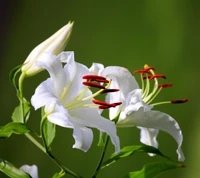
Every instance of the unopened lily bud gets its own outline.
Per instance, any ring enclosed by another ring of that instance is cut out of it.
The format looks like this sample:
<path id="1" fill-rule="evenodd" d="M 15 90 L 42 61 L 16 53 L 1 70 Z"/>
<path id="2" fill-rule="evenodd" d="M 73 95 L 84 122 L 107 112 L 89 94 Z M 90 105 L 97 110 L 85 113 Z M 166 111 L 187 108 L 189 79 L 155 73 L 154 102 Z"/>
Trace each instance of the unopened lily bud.
<path id="1" fill-rule="evenodd" d="M 27 76 L 31 76 L 34 75 L 42 70 L 44 70 L 43 69 L 35 65 L 35 62 L 38 61 L 41 56 L 44 52 L 49 52 L 55 55 L 57 55 L 61 52 L 63 51 L 67 44 L 68 40 L 69 40 L 73 25 L 73 22 L 69 22 L 68 24 L 63 27 L 55 33 L 50 37 L 40 44 L 34 48 L 25 61 L 23 66 L 22 67 L 22 72 L 26 74 Z"/>

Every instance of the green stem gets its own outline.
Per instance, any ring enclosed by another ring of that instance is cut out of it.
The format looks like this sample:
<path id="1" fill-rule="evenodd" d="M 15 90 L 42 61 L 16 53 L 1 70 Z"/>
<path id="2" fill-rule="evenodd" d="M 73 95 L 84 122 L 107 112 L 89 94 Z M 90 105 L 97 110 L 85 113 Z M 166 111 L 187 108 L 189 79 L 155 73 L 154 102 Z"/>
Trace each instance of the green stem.
<path id="1" fill-rule="evenodd" d="M 107 134 L 105 140 L 105 145 L 102 151 L 102 153 L 97 167 L 93 176 L 92 177 L 92 178 L 96 178 L 98 173 L 99 173 L 99 172 L 101 168 L 102 163 L 105 155 L 109 140 L 109 138 Z"/>
<path id="2" fill-rule="evenodd" d="M 46 151 L 44 147 L 33 137 L 28 133 L 26 133 L 25 136 L 34 144 L 42 151 L 45 153 L 46 153 Z"/>
<path id="3" fill-rule="evenodd" d="M 72 176 L 76 178 L 82 178 L 82 177 L 72 171 L 64 166 L 62 164 L 59 160 L 52 155 L 53 154 L 47 151 L 46 150 L 37 140 L 28 133 L 26 133 L 25 136 L 34 144 L 42 151 L 50 157 L 61 169 L 62 170 L 66 173 L 71 175 Z"/>
<path id="4" fill-rule="evenodd" d="M 19 78 L 19 84 L 18 82 L 19 88 L 19 96 L 18 97 L 20 101 L 20 107 L 22 116 L 21 121 L 23 121 L 24 124 L 25 122 L 24 118 L 25 120 L 24 115 L 24 105 L 23 90 L 23 82 L 25 78 L 25 73 L 22 73 Z"/>

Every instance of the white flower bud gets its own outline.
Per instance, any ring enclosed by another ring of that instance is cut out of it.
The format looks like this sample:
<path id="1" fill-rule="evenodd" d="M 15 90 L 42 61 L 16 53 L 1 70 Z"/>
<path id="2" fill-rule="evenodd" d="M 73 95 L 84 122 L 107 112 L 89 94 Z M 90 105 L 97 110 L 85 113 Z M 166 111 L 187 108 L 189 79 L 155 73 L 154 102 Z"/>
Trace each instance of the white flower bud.
<path id="1" fill-rule="evenodd" d="M 63 51 L 66 46 L 70 36 L 72 30 L 73 24 L 73 22 L 69 22 L 68 24 L 63 27 L 55 33 L 50 37 L 40 44 L 34 48 L 25 61 L 23 66 L 22 67 L 22 72 L 26 74 L 28 76 L 34 75 L 42 70 L 44 70 L 43 69 L 35 65 L 35 62 L 40 58 L 42 53 L 47 52 L 49 52 L 55 55 L 56 55 Z"/>

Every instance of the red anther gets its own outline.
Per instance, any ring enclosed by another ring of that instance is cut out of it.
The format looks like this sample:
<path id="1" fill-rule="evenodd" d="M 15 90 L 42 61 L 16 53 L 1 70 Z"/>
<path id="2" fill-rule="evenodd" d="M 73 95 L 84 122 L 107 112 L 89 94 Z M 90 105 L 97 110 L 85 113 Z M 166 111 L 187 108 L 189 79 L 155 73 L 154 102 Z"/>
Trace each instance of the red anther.
<path id="1" fill-rule="evenodd" d="M 188 100 L 186 97 L 185 99 L 179 100 L 171 100 L 171 103 L 175 104 L 179 104 L 187 102 Z"/>
<path id="2" fill-rule="evenodd" d="M 157 87 L 160 88 L 165 88 L 170 87 L 174 84 L 161 84 Z"/>
<path id="3" fill-rule="evenodd" d="M 148 78 L 149 79 L 152 77 L 150 76 L 144 76 L 141 78 L 146 79 Z"/>
<path id="4" fill-rule="evenodd" d="M 91 79 L 91 81 L 101 82 L 105 83 L 109 83 L 109 81 L 108 80 L 98 79 Z"/>
<path id="5" fill-rule="evenodd" d="M 108 106 L 111 107 L 111 104 L 109 103 L 98 100 L 93 100 L 92 99 L 93 103 L 104 106 Z"/>
<path id="6" fill-rule="evenodd" d="M 105 89 L 100 93 L 105 93 L 114 92 L 118 92 L 120 90 L 118 89 Z"/>
<path id="7" fill-rule="evenodd" d="M 151 74 L 148 70 L 144 69 L 142 70 L 136 70 L 135 69 L 134 74 L 138 73 L 142 73 L 142 74 L 146 73 Z"/>
<path id="8" fill-rule="evenodd" d="M 100 108 L 98 109 L 107 109 L 111 107 L 112 106 L 106 106 L 102 105 L 98 107 Z"/>
<path id="9" fill-rule="evenodd" d="M 156 78 L 162 78 L 166 79 L 166 77 L 162 74 L 154 74 L 156 75 L 152 75 L 150 78 L 150 80 Z"/>
<path id="10" fill-rule="evenodd" d="M 110 105 L 111 107 L 115 107 L 122 104 L 122 102 L 117 102 L 115 103 L 111 103 Z"/>
<path id="11" fill-rule="evenodd" d="M 104 89 L 106 88 L 104 86 L 97 83 L 91 82 L 83 82 L 84 85 L 97 88 Z"/>
<path id="12" fill-rule="evenodd" d="M 98 79 L 102 80 L 106 80 L 106 78 L 102 76 L 94 75 L 93 75 L 87 74 L 89 75 L 85 75 L 81 78 L 89 80 L 94 80 Z"/>
<path id="13" fill-rule="evenodd" d="M 155 73 L 156 69 L 153 67 L 149 67 L 144 70 L 150 71 L 148 70 L 153 70 Z"/>

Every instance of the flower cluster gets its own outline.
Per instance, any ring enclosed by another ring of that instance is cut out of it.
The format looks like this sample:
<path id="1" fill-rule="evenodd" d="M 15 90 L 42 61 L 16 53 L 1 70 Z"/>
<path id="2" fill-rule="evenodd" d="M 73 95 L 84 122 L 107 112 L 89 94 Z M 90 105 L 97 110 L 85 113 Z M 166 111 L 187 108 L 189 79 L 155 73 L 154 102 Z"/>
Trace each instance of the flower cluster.
<path id="1" fill-rule="evenodd" d="M 99 63 L 95 63 L 89 68 L 82 64 L 75 62 L 74 56 L 74 52 L 66 52 L 62 51 L 67 42 L 72 29 L 73 23 L 69 23 L 44 42 L 37 46 L 28 57 L 22 68 L 22 72 L 28 75 L 33 75 L 44 69 L 48 71 L 50 77 L 39 85 L 36 89 L 34 94 L 31 99 L 31 103 L 36 110 L 43 107 L 47 117 L 50 122 L 59 126 L 73 129 L 73 136 L 75 140 L 73 147 L 86 151 L 90 148 L 93 138 L 93 134 L 91 128 L 95 128 L 109 135 L 117 153 L 120 151 L 120 142 L 117 133 L 116 127 L 132 127 L 136 126 L 141 132 L 140 141 L 145 144 L 158 148 L 158 143 L 156 139 L 159 130 L 166 132 L 172 136 L 176 141 L 178 145 L 177 153 L 179 161 L 184 161 L 184 156 L 181 149 L 183 138 L 181 130 L 177 122 L 169 115 L 161 112 L 152 110 L 155 105 L 169 103 L 182 103 L 187 101 L 187 99 L 181 100 L 175 100 L 157 103 L 152 103 L 155 98 L 162 89 L 167 87 L 171 87 L 173 84 L 158 84 L 158 78 L 165 78 L 164 75 L 155 73 L 155 68 L 145 65 L 144 69 L 133 72 L 141 74 L 142 87 L 140 88 L 134 77 L 126 68 L 115 66 L 104 67 L 104 65 Z M 109 109 L 109 119 L 105 118 L 101 115 L 103 109 Z M 106 94 L 106 101 L 102 101 L 95 99 L 96 96 Z M 152 79 L 154 84 L 152 91 L 150 85 Z M 96 88 L 99 90 L 93 93 L 91 88 Z"/>
<path id="2" fill-rule="evenodd" d="M 128 69 L 118 66 L 112 66 L 104 67 L 104 65 L 99 63 L 93 63 L 90 68 L 82 64 L 75 61 L 75 56 L 73 51 L 63 51 L 68 41 L 72 31 L 73 23 L 69 22 L 49 38 L 33 49 L 19 70 L 14 69 L 15 73 L 21 70 L 18 87 L 13 83 L 17 91 L 17 95 L 20 101 L 20 106 L 16 108 L 12 116 L 13 122 L 1 128 L 1 134 L 5 137 L 9 137 L 12 133 L 23 134 L 39 148 L 53 159 L 60 167 L 62 171 L 56 176 L 61 177 L 66 173 L 76 177 L 81 177 L 64 166 L 53 157 L 51 150 L 51 144 L 56 134 L 55 129 L 56 125 L 73 130 L 73 137 L 75 141 L 73 147 L 84 151 L 85 153 L 91 147 L 93 140 L 93 133 L 92 129 L 94 128 L 100 131 L 100 141 L 104 142 L 104 150 L 99 164 L 93 177 L 96 177 L 102 167 L 108 166 L 106 165 L 102 166 L 102 162 L 108 141 L 110 139 L 115 148 L 116 156 L 120 151 L 120 140 L 117 131 L 118 128 L 136 127 L 140 130 L 140 140 L 145 146 L 154 150 L 146 151 L 151 157 L 155 154 L 158 147 L 157 135 L 160 131 L 164 131 L 173 137 L 179 146 L 176 151 L 178 155 L 178 161 L 184 161 L 184 155 L 181 148 L 183 140 L 182 132 L 179 125 L 176 120 L 166 113 L 154 110 L 154 107 L 161 104 L 177 104 L 187 102 L 187 98 L 180 100 L 174 100 L 159 102 L 153 102 L 157 95 L 164 89 L 172 86 L 172 83 L 163 84 L 159 84 L 159 79 L 166 79 L 165 75 L 157 73 L 155 68 L 151 67 L 146 64 L 143 69 L 137 70 L 132 74 Z M 40 126 L 40 134 L 36 134 L 29 129 L 26 124 L 30 114 L 29 109 L 29 102 L 23 97 L 23 78 L 35 75 L 43 70 L 46 70 L 50 77 L 38 85 L 30 101 L 35 110 L 41 109 L 42 116 Z M 25 165 L 15 174 L 30 175 L 35 178 L 39 178 L 36 165 L 31 166 Z M 141 88 L 133 75 L 140 73 L 141 83 Z M 34 134 L 43 140 L 43 145 L 30 135 Z M 103 110 L 109 110 L 109 115 L 107 118 L 102 115 Z M 10 75 L 14 77 L 14 82 L 17 73 Z"/>

